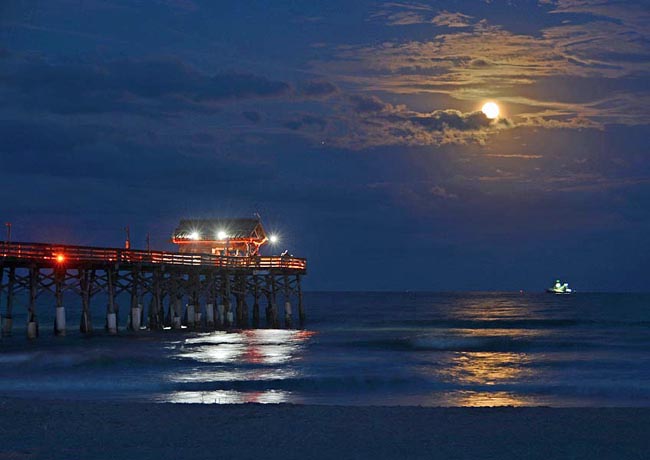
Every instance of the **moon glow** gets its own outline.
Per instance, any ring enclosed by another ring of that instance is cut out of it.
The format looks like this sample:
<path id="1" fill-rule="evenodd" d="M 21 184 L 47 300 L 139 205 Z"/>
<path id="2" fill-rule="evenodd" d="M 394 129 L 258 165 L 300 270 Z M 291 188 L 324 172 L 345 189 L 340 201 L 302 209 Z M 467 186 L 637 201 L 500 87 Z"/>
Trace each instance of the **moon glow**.
<path id="1" fill-rule="evenodd" d="M 496 119 L 499 115 L 500 112 L 499 107 L 496 103 L 492 102 L 488 102 L 483 105 L 482 110 L 486 117 L 490 119 Z"/>

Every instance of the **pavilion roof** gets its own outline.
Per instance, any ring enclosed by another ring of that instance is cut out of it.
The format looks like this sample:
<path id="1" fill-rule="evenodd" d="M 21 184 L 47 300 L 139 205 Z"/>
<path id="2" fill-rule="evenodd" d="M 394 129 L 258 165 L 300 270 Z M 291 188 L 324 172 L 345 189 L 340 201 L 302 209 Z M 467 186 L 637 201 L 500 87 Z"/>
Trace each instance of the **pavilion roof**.
<path id="1" fill-rule="evenodd" d="M 198 232 L 199 236 L 198 241 L 205 240 L 215 240 L 218 232 L 224 231 L 230 239 L 234 239 L 253 238 L 263 240 L 266 236 L 260 220 L 256 218 L 217 218 L 213 219 L 182 219 L 174 232 L 174 237 L 180 239 L 190 238 L 191 233 Z"/>

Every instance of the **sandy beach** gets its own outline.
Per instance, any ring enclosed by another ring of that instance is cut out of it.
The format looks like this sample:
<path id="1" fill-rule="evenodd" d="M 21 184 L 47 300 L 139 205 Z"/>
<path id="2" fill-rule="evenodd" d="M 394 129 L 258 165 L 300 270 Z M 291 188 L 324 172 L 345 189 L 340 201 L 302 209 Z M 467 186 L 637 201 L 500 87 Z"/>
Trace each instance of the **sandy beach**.
<path id="1" fill-rule="evenodd" d="M 299 459 L 366 458 L 379 459 L 418 458 L 467 459 L 646 459 L 650 448 L 650 408 L 587 408 L 573 409 L 545 408 L 475 408 L 364 407 L 277 405 L 210 405 L 45 401 L 2 399 L 1 404 L 0 459 L 43 459 L 54 458 L 113 459 L 117 458 L 158 459 L 258 458 Z"/>

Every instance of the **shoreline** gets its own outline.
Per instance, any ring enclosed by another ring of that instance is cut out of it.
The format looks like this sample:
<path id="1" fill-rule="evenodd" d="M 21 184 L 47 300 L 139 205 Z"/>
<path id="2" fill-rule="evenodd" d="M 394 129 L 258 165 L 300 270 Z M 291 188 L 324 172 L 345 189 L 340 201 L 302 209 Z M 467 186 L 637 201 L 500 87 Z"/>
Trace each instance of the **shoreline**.
<path id="1" fill-rule="evenodd" d="M 0 459 L 35 459 L 58 458 L 111 459 L 120 458 L 159 459 L 232 457 L 236 458 L 329 459 L 334 457 L 385 459 L 405 458 L 494 459 L 595 459 L 625 459 L 644 458 L 650 449 L 650 408 L 584 408 L 506 407 L 475 408 L 451 407 L 273 405 L 253 404 L 216 405 L 131 402 L 73 401 L 0 398 Z"/>

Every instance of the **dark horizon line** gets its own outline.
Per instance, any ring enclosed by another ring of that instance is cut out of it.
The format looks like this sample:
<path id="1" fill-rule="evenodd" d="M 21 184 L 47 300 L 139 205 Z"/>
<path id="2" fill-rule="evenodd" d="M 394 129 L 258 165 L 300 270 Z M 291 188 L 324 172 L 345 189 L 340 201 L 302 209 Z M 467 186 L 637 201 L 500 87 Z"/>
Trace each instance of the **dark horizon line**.
<path id="1" fill-rule="evenodd" d="M 650 291 L 637 291 L 633 290 L 625 291 L 601 291 L 591 290 L 579 291 L 573 290 L 572 294 L 558 294 L 548 293 L 544 290 L 475 290 L 471 289 L 449 290 L 362 290 L 329 290 L 305 289 L 302 293 L 365 293 L 370 294 L 374 293 L 383 294 L 389 293 L 402 294 L 447 294 L 474 293 L 478 294 L 483 293 L 531 294 L 546 294 L 565 297 L 578 294 L 646 294 L 650 295 Z"/>

